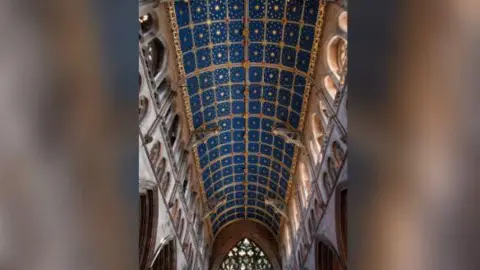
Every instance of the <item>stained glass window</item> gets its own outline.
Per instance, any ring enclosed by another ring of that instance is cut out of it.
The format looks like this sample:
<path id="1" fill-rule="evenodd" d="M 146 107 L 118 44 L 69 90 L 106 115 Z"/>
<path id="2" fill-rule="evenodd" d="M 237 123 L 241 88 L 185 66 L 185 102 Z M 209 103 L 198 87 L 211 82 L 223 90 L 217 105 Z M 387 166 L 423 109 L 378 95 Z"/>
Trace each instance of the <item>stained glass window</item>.
<path id="1" fill-rule="evenodd" d="M 252 241 L 247 238 L 245 238 L 238 242 L 236 246 L 231 249 L 225 257 L 221 265 L 220 270 L 272 270 L 273 268 L 270 262 L 265 254 L 261 248 L 259 247 Z"/>

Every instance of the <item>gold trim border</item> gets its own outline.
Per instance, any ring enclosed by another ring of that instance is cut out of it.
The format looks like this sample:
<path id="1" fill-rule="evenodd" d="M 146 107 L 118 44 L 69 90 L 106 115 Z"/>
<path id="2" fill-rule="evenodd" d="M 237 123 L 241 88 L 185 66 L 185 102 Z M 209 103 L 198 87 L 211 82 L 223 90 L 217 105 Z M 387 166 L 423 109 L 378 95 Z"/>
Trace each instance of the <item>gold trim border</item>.
<path id="1" fill-rule="evenodd" d="M 307 82 L 305 88 L 302 108 L 300 118 L 299 126 L 297 130 L 302 131 L 304 128 L 306 115 L 308 107 L 310 91 L 312 86 L 311 80 L 308 78 L 313 78 L 314 72 L 315 72 L 316 60 L 318 48 L 320 41 L 323 25 L 326 4 L 322 1 L 319 6 L 317 21 L 315 27 L 315 35 L 313 44 L 311 52 L 309 67 L 306 78 Z M 288 184 L 285 203 L 287 207 L 290 200 L 291 194 L 291 186 L 296 172 L 297 162 L 298 156 L 300 151 L 298 147 L 295 147 L 294 154 L 292 161 L 292 168 Z M 281 231 L 285 218 L 282 217 L 279 229 Z"/>
<path id="2" fill-rule="evenodd" d="M 190 105 L 190 101 L 186 84 L 186 76 L 185 69 L 183 63 L 183 54 L 182 54 L 179 36 L 179 30 L 176 15 L 175 9 L 174 5 L 175 5 L 174 1 L 168 1 L 168 8 L 170 21 L 174 42 L 175 51 L 177 59 L 177 65 L 179 69 L 180 74 L 181 88 L 182 97 L 184 101 L 185 109 L 190 131 L 194 131 L 193 119 Z M 195 166 L 197 170 L 198 176 L 201 180 L 202 174 L 197 150 L 196 147 L 193 151 L 193 155 Z M 204 188 L 201 182 L 199 184 L 205 208 L 207 205 L 207 200 Z M 209 218 L 205 222 L 210 226 L 207 226 L 210 235 L 213 239 L 213 232 L 212 225 Z"/>

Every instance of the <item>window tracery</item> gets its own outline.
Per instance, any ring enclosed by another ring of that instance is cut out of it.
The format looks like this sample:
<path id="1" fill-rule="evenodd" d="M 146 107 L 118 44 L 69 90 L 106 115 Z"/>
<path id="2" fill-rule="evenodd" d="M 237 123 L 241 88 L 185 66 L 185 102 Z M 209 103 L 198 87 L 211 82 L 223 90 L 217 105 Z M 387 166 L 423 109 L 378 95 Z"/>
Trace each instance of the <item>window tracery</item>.
<path id="1" fill-rule="evenodd" d="M 245 238 L 238 242 L 236 246 L 231 249 L 226 256 L 220 267 L 220 270 L 271 270 L 273 269 L 272 265 L 263 250 L 254 243 L 254 242 L 247 238 Z"/>

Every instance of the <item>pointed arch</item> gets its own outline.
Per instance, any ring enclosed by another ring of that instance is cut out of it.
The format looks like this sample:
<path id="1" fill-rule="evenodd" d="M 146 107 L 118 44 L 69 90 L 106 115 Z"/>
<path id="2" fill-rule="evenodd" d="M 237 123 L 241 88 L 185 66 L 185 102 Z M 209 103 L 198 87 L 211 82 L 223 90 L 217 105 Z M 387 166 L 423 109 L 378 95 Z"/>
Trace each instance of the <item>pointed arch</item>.
<path id="1" fill-rule="evenodd" d="M 330 70 L 335 76 L 338 80 L 341 76 L 341 75 L 345 68 L 346 58 L 346 49 L 347 43 L 345 39 L 339 36 L 335 36 L 331 38 L 326 47 L 326 57 L 328 66 Z"/>
<path id="2" fill-rule="evenodd" d="M 248 238 L 244 238 L 237 243 L 227 254 L 224 258 L 220 266 L 220 270 L 229 270 L 246 269 L 273 270 L 273 267 L 269 259 L 263 250 L 252 240 Z"/>
<path id="3" fill-rule="evenodd" d="M 140 269 L 146 269 L 152 257 L 154 252 L 156 231 L 158 219 L 158 195 L 156 191 L 156 185 L 153 183 L 151 184 L 147 182 L 140 182 L 140 217 L 139 224 L 140 222 L 139 230 L 140 228 L 139 237 L 139 253 Z"/>
<path id="4" fill-rule="evenodd" d="M 317 239 L 316 250 L 316 270 L 343 270 L 345 269 L 341 263 L 340 259 L 333 246 L 329 241 L 322 237 L 323 238 Z"/>

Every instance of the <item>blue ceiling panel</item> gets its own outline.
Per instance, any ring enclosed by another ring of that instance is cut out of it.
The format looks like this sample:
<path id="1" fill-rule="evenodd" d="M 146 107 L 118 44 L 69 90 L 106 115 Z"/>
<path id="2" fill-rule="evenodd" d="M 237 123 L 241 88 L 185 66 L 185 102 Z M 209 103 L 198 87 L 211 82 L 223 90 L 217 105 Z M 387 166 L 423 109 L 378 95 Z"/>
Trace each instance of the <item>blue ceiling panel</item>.
<path id="1" fill-rule="evenodd" d="M 272 132 L 276 125 L 298 130 L 301 121 L 300 116 L 304 109 L 305 75 L 309 72 L 311 53 L 315 38 L 319 1 L 307 0 L 192 0 L 175 2 L 175 11 L 178 28 L 178 46 L 182 53 L 181 63 L 185 70 L 189 107 L 194 129 L 218 127 L 220 132 L 196 147 L 206 200 L 227 198 L 226 204 L 221 204 L 209 215 L 214 235 L 226 224 L 239 219 L 253 219 L 265 225 L 278 236 L 281 216 L 263 202 L 268 197 L 285 200 L 294 159 L 295 146 Z"/>

